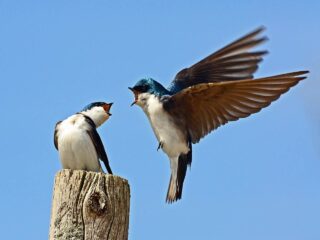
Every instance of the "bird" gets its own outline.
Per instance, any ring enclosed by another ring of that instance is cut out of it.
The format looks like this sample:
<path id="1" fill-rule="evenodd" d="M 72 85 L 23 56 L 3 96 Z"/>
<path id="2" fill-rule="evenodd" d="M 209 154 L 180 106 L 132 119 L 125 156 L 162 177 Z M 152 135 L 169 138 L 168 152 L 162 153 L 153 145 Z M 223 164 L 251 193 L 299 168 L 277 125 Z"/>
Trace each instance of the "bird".
<path id="1" fill-rule="evenodd" d="M 178 72 L 168 88 L 151 78 L 145 78 L 138 81 L 134 86 L 128 88 L 134 93 L 134 101 L 131 105 L 137 105 L 142 108 L 148 119 L 159 144 L 157 150 L 162 149 L 170 161 L 171 174 L 165 202 L 172 203 L 182 198 L 183 185 L 188 165 L 190 168 L 192 161 L 192 145 L 197 143 L 208 134 L 219 127 L 229 122 L 237 120 L 258 112 L 263 108 L 268 106 L 300 81 L 306 78 L 307 71 L 300 71 L 254 79 L 254 74 L 267 51 L 255 51 L 251 50 L 268 39 L 261 35 L 265 27 L 260 27 L 208 56 L 193 65 Z"/>
<path id="2" fill-rule="evenodd" d="M 112 114 L 110 113 L 110 109 L 113 103 L 97 102 L 93 102 L 84 107 L 81 112 L 74 114 L 62 121 L 56 123 L 54 134 L 54 146 L 58 151 L 63 169 L 82 170 L 97 172 L 104 172 L 100 164 L 99 159 L 103 162 L 109 174 L 113 174 L 109 162 L 103 143 L 96 129 L 109 119 Z"/>

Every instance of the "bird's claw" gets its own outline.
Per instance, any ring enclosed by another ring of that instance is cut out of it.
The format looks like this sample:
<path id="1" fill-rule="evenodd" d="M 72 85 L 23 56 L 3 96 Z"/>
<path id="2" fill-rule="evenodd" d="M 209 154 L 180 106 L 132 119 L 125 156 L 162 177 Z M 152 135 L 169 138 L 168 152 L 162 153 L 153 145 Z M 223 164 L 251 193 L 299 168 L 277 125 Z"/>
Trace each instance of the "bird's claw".
<path id="1" fill-rule="evenodd" d="M 160 141 L 158 147 L 157 146 L 157 151 L 161 148 L 163 147 L 163 142 Z"/>

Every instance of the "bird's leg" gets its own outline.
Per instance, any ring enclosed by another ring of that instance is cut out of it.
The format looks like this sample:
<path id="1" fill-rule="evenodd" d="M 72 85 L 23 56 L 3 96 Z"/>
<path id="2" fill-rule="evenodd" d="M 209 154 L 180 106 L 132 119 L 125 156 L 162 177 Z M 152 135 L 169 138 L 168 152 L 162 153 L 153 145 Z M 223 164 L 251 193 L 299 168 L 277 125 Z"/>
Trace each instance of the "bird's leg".
<path id="1" fill-rule="evenodd" d="M 157 151 L 161 148 L 163 147 L 163 142 L 160 141 L 158 147 L 157 146 Z"/>

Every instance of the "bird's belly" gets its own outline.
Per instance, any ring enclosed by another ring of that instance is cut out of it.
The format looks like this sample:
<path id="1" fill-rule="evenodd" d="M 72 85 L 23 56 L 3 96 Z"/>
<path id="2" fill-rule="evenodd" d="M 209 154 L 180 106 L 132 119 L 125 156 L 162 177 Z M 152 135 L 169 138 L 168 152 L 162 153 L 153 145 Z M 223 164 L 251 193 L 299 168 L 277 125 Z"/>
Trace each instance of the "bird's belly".
<path id="1" fill-rule="evenodd" d="M 59 137 L 59 152 L 61 161 L 63 168 L 78 170 L 96 171 L 101 171 L 101 167 L 98 159 L 96 151 L 91 139 L 88 134 L 84 131 L 79 129 L 73 128 L 69 128 L 63 131 Z"/>
<path id="2" fill-rule="evenodd" d="M 177 157 L 182 153 L 186 154 L 189 150 L 186 140 L 186 138 L 183 133 L 176 125 L 168 114 L 162 110 L 163 111 L 156 112 L 155 114 L 151 114 L 149 118 L 154 132 L 159 142 L 161 142 L 163 146 L 162 148 L 165 153 L 170 157 Z"/>

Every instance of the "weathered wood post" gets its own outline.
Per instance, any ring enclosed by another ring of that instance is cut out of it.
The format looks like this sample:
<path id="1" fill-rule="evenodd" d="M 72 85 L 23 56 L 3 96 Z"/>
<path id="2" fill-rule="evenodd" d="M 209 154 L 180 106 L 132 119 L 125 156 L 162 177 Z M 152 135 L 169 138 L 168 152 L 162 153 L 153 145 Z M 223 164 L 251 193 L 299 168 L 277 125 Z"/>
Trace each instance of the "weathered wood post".
<path id="1" fill-rule="evenodd" d="M 49 239 L 52 240 L 94 240 L 128 240 L 129 213 L 130 203 L 130 190 L 128 181 L 117 176 L 100 173 L 64 169 L 58 172 L 55 178 L 52 206 Z"/>

